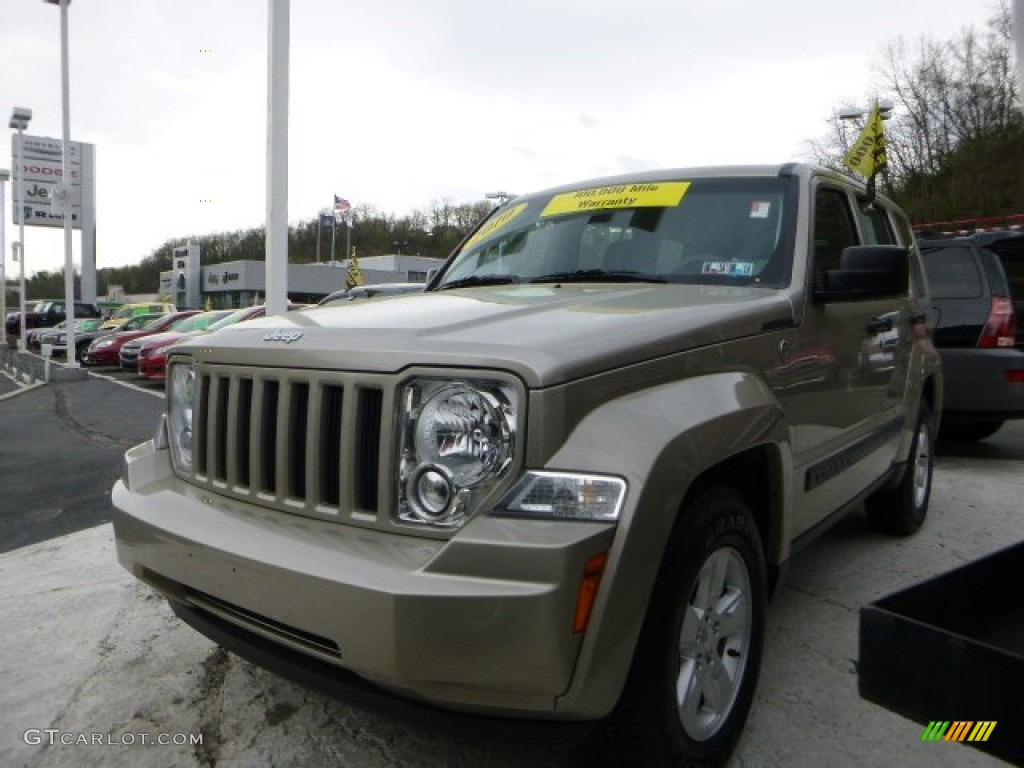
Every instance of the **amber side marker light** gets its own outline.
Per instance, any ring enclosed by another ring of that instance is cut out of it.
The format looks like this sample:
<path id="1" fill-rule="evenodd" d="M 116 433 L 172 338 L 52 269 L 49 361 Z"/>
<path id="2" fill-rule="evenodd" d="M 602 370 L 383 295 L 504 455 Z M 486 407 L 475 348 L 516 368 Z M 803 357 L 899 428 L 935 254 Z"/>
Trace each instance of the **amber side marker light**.
<path id="1" fill-rule="evenodd" d="M 586 630 L 596 598 L 602 575 L 608 559 L 607 553 L 602 553 L 590 558 L 585 564 L 580 584 L 577 600 L 573 626 L 574 633 L 581 633 Z"/>

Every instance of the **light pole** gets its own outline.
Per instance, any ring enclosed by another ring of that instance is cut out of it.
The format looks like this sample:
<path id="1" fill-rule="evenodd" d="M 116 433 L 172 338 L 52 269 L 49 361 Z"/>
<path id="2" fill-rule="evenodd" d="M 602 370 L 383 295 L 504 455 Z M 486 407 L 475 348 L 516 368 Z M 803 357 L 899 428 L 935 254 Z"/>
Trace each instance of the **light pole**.
<path id="1" fill-rule="evenodd" d="M 6 332 L 6 287 L 5 259 L 6 243 L 5 239 L 6 213 L 6 183 L 10 178 L 10 170 L 0 168 L 0 322 L 4 323 L 3 338 L 3 346 L 7 345 Z"/>
<path id="2" fill-rule="evenodd" d="M 485 193 L 485 199 L 493 199 L 498 201 L 497 204 L 500 207 L 510 200 L 517 196 L 513 193 L 509 193 L 506 191 L 498 191 L 494 192 Z"/>
<path id="3" fill-rule="evenodd" d="M 18 131 L 18 140 L 17 144 L 18 154 L 17 158 L 12 158 L 15 163 L 15 193 L 12 197 L 18 208 L 19 239 L 15 251 L 18 255 L 19 265 L 19 299 L 20 321 L 18 347 L 19 351 L 25 351 L 25 319 L 26 311 L 24 265 L 24 172 L 23 149 L 23 132 L 27 128 L 32 116 L 32 110 L 15 106 L 12 112 L 9 127 Z"/>
<path id="4" fill-rule="evenodd" d="M 78 366 L 75 350 L 75 312 L 74 275 L 72 255 L 72 220 L 70 156 L 71 151 L 69 105 L 68 7 L 70 0 L 44 0 L 45 3 L 60 6 L 62 93 L 62 176 L 57 193 L 63 206 L 63 218 L 65 265 L 65 310 L 67 334 L 67 367 L 74 368 Z"/>

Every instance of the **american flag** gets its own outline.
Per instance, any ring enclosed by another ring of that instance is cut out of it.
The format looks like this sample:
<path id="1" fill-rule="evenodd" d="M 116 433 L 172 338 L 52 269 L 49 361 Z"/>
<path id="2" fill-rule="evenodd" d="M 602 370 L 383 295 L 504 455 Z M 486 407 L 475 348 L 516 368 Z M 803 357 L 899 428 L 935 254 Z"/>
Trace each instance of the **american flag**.
<path id="1" fill-rule="evenodd" d="M 334 207 L 335 211 L 341 212 L 345 212 L 351 210 L 351 205 L 349 201 L 334 194 Z"/>

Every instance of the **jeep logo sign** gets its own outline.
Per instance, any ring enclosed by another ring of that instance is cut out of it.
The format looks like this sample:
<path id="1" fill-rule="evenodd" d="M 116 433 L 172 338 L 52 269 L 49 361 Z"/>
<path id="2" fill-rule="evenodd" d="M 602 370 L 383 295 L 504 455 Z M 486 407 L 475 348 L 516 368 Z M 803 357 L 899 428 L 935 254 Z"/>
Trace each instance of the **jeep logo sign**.
<path id="1" fill-rule="evenodd" d="M 301 338 L 304 334 L 300 331 L 286 331 L 276 330 L 264 336 L 262 340 L 266 342 L 283 342 L 288 344 Z"/>

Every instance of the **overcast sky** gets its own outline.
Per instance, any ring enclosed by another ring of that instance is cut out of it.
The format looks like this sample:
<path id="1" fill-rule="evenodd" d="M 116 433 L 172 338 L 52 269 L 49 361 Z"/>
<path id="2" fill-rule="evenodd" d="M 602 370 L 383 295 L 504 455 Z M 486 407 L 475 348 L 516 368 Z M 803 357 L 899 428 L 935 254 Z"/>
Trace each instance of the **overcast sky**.
<path id="1" fill-rule="evenodd" d="M 441 198 L 470 203 L 497 189 L 523 192 L 609 173 L 678 166 L 806 159 L 806 140 L 823 136 L 833 109 L 871 99 L 872 59 L 896 36 L 948 38 L 967 25 L 982 27 L 994 8 L 991 0 L 864 0 L 844 4 L 807 0 L 703 0 L 519 0 L 513 4 L 470 0 L 376 0 L 359 4 L 334 0 L 291 0 L 289 221 L 309 220 L 336 195 L 401 216 Z M 262 226 L 265 207 L 267 0 L 75 0 L 70 5 L 71 137 L 96 146 L 98 267 L 134 264 L 171 238 Z M 5 122 L 14 105 L 34 110 L 29 136 L 61 136 L 59 10 L 41 0 L 0 0 L 0 109 Z M 28 226 L 25 237 L 28 273 L 63 266 L 61 231 Z M 12 168 L 9 132 L 0 142 L 0 167 Z M 7 224 L 7 272 L 13 275 L 9 244 L 18 233 Z"/>

